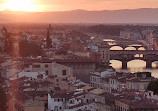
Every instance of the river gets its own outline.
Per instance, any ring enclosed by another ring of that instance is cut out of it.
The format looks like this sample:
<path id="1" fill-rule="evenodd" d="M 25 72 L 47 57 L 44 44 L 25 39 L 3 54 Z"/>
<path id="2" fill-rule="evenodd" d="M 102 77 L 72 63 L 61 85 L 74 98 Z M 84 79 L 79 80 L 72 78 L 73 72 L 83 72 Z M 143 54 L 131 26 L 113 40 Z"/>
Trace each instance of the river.
<path id="1" fill-rule="evenodd" d="M 142 60 L 133 60 L 127 63 L 127 67 L 129 67 L 125 70 L 122 69 L 122 62 L 120 61 L 115 60 L 111 60 L 110 63 L 111 63 L 110 66 L 111 66 L 115 69 L 119 71 L 129 71 L 133 73 L 136 72 L 145 72 L 143 71 L 151 72 L 153 77 L 154 77 L 158 78 L 158 68 L 156 68 L 156 63 L 154 62 L 152 63 L 152 67 L 151 69 L 147 69 L 146 66 L 146 62 Z M 126 48 L 124 49 L 127 50 L 136 50 L 134 47 L 131 46 L 142 46 L 139 44 L 132 44 L 130 45 Z M 105 39 L 103 40 L 106 41 L 107 41 L 109 45 L 115 45 L 117 44 L 113 41 L 115 40 Z M 113 47 L 109 49 L 111 50 L 123 50 L 121 47 L 117 46 L 113 46 Z M 137 50 L 145 50 L 143 47 L 141 47 Z"/>

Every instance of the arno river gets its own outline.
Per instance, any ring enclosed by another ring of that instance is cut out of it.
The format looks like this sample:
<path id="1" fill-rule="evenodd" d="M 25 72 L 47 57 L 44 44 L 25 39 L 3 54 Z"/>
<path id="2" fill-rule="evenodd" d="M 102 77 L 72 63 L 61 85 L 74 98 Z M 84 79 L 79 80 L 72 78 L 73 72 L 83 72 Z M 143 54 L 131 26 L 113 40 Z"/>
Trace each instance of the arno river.
<path id="1" fill-rule="evenodd" d="M 138 72 L 147 71 L 152 73 L 152 76 L 158 78 L 158 68 L 156 68 L 156 63 L 154 62 L 153 61 L 152 66 L 154 68 L 150 69 L 147 69 L 146 66 L 146 62 L 141 60 L 133 60 L 127 63 L 127 65 L 128 69 L 126 70 L 133 72 Z M 121 71 L 125 71 L 123 70 L 122 69 L 122 62 L 120 61 L 115 60 L 111 60 L 110 62 L 112 67 L 117 70 Z M 140 44 L 131 44 L 130 46 L 125 49 L 126 50 L 135 50 L 135 48 L 131 46 L 137 46 Z M 109 50 L 122 50 L 122 48 L 118 46 L 114 46 Z M 108 38 L 109 43 L 108 41 L 109 45 L 113 45 L 113 42 L 112 44 Z M 146 50 L 142 47 L 137 50 Z"/>

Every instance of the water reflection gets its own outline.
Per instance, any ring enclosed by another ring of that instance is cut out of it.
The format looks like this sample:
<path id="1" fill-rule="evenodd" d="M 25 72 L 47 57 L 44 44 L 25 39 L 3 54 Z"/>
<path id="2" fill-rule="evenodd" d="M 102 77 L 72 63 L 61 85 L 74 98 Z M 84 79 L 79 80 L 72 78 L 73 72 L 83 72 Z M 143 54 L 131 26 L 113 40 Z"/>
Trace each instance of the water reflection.
<path id="1" fill-rule="evenodd" d="M 115 69 L 121 69 L 122 67 L 122 62 L 117 60 L 110 60 L 110 64 L 111 62 L 110 66 L 111 66 Z"/>
<path id="2" fill-rule="evenodd" d="M 111 50 L 123 50 L 123 48 L 119 46 L 114 46 L 109 49 Z"/>
<path id="3" fill-rule="evenodd" d="M 127 65 L 128 69 L 126 70 L 133 72 L 131 73 L 138 72 L 144 72 L 142 71 L 152 72 L 152 76 L 158 78 L 158 69 L 155 67 L 157 67 L 156 62 L 153 62 L 152 65 L 152 69 L 146 69 L 146 62 L 142 60 L 133 60 L 127 63 Z M 110 61 L 111 65 L 109 66 L 111 66 L 115 69 L 122 71 L 125 71 L 123 70 L 122 69 L 122 62 L 117 60 L 112 60 Z"/>
<path id="4" fill-rule="evenodd" d="M 138 48 L 138 50 L 147 50 L 143 47 L 139 47 L 141 48 Z"/>
<path id="5" fill-rule="evenodd" d="M 136 48 L 131 46 L 130 47 L 126 47 L 125 50 L 136 50 Z"/>
<path id="6" fill-rule="evenodd" d="M 114 42 L 116 40 L 110 39 L 103 39 L 103 41 L 108 42 Z"/>
<path id="7" fill-rule="evenodd" d="M 151 72 L 153 77 L 154 77 L 158 78 L 158 69 L 155 67 L 158 67 L 158 61 L 157 63 L 155 62 L 152 63 L 152 69 L 147 69 L 146 66 L 146 62 L 142 60 L 133 60 L 127 63 L 127 68 L 129 69 L 125 70 L 122 70 L 122 62 L 117 60 L 112 60 L 110 61 L 111 65 L 109 66 L 111 66 L 115 69 L 119 70 L 120 71 L 131 71 L 132 73 L 137 72 L 141 72 L 146 71 L 144 72 L 148 71 L 146 72 Z M 139 46 L 141 47 L 137 49 L 139 50 L 145 50 L 145 48 L 140 46 L 143 46 L 139 44 L 133 44 L 131 45 L 127 45 L 129 46 L 124 49 L 127 50 L 136 50 L 136 48 L 133 46 L 139 47 Z M 123 48 L 119 46 L 114 46 L 109 49 L 111 50 L 123 50 Z M 143 55 L 134 55 L 137 57 L 143 57 Z M 114 43 L 115 42 L 112 42 L 110 43 Z M 117 44 L 113 44 L 115 45 Z"/>

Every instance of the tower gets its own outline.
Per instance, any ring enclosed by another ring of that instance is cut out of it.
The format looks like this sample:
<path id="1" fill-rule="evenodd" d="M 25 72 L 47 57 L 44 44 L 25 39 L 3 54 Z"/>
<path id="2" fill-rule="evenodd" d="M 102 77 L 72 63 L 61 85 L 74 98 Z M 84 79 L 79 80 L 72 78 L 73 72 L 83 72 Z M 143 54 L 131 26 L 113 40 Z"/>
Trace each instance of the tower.
<path id="1" fill-rule="evenodd" d="M 52 42 L 50 36 L 50 32 L 52 28 L 50 24 L 49 25 L 48 29 L 47 27 L 47 32 L 46 45 L 47 48 L 51 48 L 52 46 Z"/>
<path id="2" fill-rule="evenodd" d="M 4 25 L 1 31 L 2 36 L 4 39 L 4 52 L 9 52 L 10 50 L 10 36 L 6 28 L 5 27 Z"/>

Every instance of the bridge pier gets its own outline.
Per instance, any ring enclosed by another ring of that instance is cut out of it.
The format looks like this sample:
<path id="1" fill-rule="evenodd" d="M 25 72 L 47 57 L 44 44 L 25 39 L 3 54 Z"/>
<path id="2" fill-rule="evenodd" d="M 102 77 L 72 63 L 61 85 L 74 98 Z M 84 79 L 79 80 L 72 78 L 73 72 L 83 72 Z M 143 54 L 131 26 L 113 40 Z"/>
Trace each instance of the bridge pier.
<path id="1" fill-rule="evenodd" d="M 129 61 L 123 60 L 122 63 L 122 69 L 127 69 L 127 62 Z"/>
<path id="2" fill-rule="evenodd" d="M 136 49 L 137 52 L 140 47 L 135 47 Z"/>
<path id="3" fill-rule="evenodd" d="M 146 68 L 152 68 L 152 61 L 148 60 L 147 62 L 146 60 Z"/>

